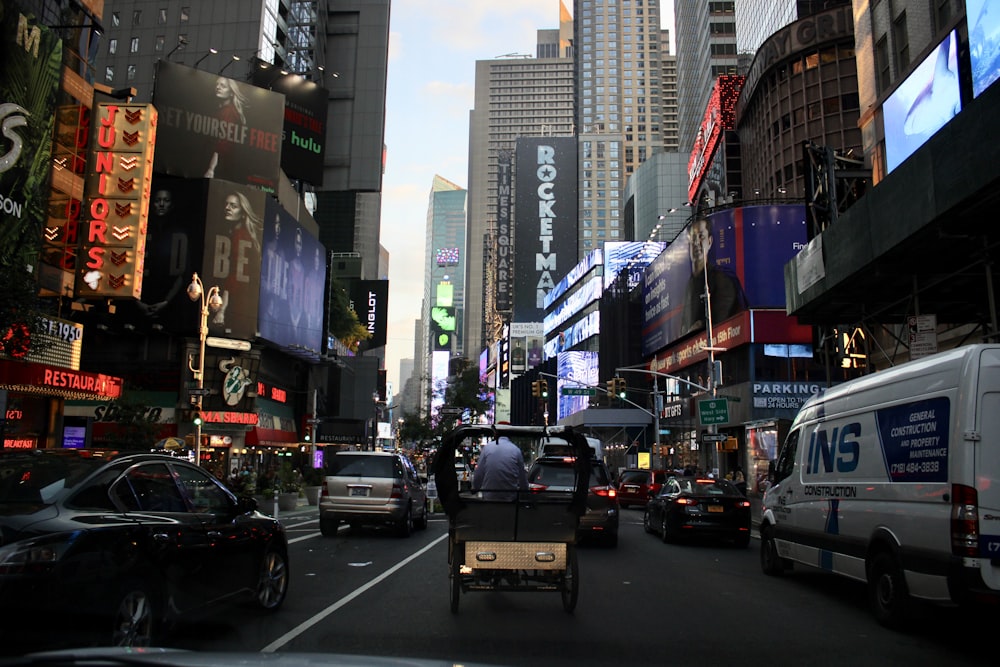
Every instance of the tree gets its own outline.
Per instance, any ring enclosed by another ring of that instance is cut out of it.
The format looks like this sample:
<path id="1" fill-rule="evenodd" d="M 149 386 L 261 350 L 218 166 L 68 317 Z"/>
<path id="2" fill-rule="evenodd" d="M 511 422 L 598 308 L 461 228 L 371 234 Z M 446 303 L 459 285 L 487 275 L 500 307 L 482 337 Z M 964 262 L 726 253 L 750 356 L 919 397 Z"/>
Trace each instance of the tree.
<path id="1" fill-rule="evenodd" d="M 359 321 L 355 312 L 350 306 L 350 300 L 346 291 L 336 278 L 331 278 L 330 303 L 329 302 L 330 320 L 329 329 L 332 335 L 353 352 L 357 352 L 360 342 L 370 338 L 371 334 Z"/>
<path id="2" fill-rule="evenodd" d="M 478 366 L 472 365 L 466 358 L 452 359 L 452 370 L 454 374 L 448 378 L 444 390 L 444 407 L 461 410 L 461 416 L 467 423 L 479 423 L 481 417 L 488 415 L 491 404 L 489 387 L 480 381 Z M 439 412 L 429 415 L 404 413 L 401 436 L 404 441 L 415 443 L 417 448 L 425 450 L 433 447 L 446 435 L 459 426 L 458 418 L 451 415 L 443 415 Z M 433 389 L 426 398 L 430 405 Z"/>

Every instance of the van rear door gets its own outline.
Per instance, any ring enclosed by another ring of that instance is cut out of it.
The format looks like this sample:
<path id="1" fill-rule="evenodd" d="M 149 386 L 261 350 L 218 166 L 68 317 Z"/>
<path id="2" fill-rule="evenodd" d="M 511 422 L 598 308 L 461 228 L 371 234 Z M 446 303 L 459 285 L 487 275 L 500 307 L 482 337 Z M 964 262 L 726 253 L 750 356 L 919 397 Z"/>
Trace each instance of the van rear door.
<path id="1" fill-rule="evenodd" d="M 980 550 L 981 557 L 992 559 L 993 567 L 983 567 L 984 580 L 994 589 L 1000 589 L 1000 350 L 984 349 L 980 359 L 979 391 L 980 399 L 980 438 L 975 444 L 974 480 L 978 495 Z"/>

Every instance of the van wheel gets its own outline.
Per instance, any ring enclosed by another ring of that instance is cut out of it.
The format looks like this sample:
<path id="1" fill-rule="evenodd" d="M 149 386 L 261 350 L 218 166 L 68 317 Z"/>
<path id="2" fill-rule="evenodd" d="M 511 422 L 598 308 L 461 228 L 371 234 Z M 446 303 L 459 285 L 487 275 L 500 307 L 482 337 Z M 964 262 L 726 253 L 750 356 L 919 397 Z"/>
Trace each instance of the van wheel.
<path id="1" fill-rule="evenodd" d="M 760 548 L 760 556 L 761 568 L 764 573 L 771 576 L 781 576 L 790 566 L 789 561 L 779 556 L 773 534 L 773 528 L 770 526 L 762 526 L 760 530 L 761 547 Z"/>
<path id="2" fill-rule="evenodd" d="M 904 628 L 908 614 L 909 596 L 903 573 L 896 560 L 890 553 L 884 551 L 875 555 L 870 563 L 868 585 L 870 605 L 877 621 L 885 627 L 897 630 Z"/>
<path id="3" fill-rule="evenodd" d="M 411 507 L 407 507 L 404 516 L 396 523 L 396 534 L 400 537 L 407 538 L 413 533 L 414 524 Z"/>

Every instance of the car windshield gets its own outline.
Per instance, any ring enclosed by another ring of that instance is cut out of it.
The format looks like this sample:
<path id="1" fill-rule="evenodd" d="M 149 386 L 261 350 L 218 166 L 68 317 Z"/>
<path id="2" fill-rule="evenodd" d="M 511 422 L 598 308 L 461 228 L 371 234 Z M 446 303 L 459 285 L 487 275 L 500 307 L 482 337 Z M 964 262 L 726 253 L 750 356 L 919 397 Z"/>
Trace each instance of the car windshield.
<path id="1" fill-rule="evenodd" d="M 704 479 L 695 479 L 679 480 L 681 491 L 697 495 L 731 495 L 738 494 L 736 487 L 726 480 Z"/>
<path id="2" fill-rule="evenodd" d="M 49 503 L 63 490 L 73 488 L 100 466 L 106 463 L 106 459 L 79 456 L 74 452 L 62 452 L 57 454 L 50 452 L 44 455 L 37 453 L 19 453 L 0 457 L 0 503 Z"/>
<path id="3" fill-rule="evenodd" d="M 572 459 L 557 461 L 538 462 L 531 470 L 528 477 L 529 483 L 541 485 L 548 487 L 563 487 L 572 488 L 575 483 L 575 474 L 574 463 Z M 608 477 L 603 467 L 595 463 L 591 468 L 589 486 L 603 486 L 609 483 Z"/>
<path id="4" fill-rule="evenodd" d="M 336 455 L 330 464 L 329 475 L 336 476 L 374 477 L 390 478 L 395 476 L 395 459 L 390 456 Z"/>

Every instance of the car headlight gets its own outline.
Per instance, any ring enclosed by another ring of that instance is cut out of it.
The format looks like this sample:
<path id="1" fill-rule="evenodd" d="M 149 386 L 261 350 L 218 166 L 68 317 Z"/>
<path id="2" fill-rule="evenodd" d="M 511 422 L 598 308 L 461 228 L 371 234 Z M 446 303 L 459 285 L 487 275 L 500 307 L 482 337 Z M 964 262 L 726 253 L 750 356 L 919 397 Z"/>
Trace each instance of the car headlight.
<path id="1" fill-rule="evenodd" d="M 65 533 L 18 541 L 0 548 L 0 574 L 13 574 L 47 570 L 54 566 L 69 550 L 77 537 L 77 533 Z"/>

